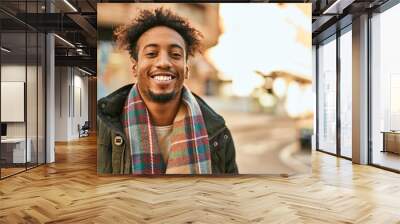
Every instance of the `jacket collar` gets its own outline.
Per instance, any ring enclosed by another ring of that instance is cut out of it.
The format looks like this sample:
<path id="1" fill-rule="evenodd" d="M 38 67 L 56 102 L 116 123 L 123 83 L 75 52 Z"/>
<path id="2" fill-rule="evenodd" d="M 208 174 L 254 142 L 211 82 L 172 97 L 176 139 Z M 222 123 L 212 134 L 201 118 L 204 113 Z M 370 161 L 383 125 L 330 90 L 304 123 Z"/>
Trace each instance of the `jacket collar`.
<path id="1" fill-rule="evenodd" d="M 123 128 L 120 119 L 125 102 L 126 99 L 133 85 L 134 84 L 129 84 L 119 89 L 107 96 L 103 98 L 98 101 L 97 110 L 97 114 L 98 118 L 107 123 L 117 131 L 123 134 Z M 195 94 L 193 93 L 199 105 L 202 112 L 203 118 L 205 122 L 209 138 L 211 138 L 217 134 L 225 128 L 225 122 L 222 116 L 216 113 L 205 101 Z"/>

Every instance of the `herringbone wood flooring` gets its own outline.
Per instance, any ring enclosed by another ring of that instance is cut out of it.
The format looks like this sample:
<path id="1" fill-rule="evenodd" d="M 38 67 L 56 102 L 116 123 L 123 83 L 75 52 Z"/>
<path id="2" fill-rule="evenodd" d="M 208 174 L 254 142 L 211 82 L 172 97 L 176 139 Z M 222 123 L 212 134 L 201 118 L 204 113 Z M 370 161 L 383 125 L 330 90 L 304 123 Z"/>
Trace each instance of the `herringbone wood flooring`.
<path id="1" fill-rule="evenodd" d="M 94 136 L 66 144 L 56 144 L 56 163 L 40 167 L 0 181 L 0 223 L 173 223 L 373 223 L 400 223 L 400 175 L 368 166 L 351 165 L 352 162 L 314 151 L 312 156 L 313 174 L 287 177 L 271 176 L 257 176 L 247 175 L 236 177 L 122 177 L 97 177 L 96 172 L 96 146 Z"/>

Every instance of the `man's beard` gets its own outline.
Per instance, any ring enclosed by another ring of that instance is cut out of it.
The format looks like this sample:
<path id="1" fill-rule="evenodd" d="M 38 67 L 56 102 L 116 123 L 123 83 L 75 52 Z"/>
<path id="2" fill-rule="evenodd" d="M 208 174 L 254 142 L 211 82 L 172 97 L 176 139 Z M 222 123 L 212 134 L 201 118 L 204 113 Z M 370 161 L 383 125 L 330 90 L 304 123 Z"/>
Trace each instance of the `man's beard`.
<path id="1" fill-rule="evenodd" d="M 159 103 L 166 103 L 170 101 L 175 98 L 176 94 L 175 90 L 170 93 L 167 93 L 157 94 L 149 90 L 148 93 L 149 96 L 152 101 Z"/>

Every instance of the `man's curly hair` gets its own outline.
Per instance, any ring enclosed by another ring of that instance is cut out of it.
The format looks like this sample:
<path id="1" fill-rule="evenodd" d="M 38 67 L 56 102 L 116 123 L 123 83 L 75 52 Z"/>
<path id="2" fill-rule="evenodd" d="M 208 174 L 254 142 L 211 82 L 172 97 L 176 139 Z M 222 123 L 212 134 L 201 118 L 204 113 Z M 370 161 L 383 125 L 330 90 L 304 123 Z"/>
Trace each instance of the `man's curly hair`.
<path id="1" fill-rule="evenodd" d="M 133 20 L 131 24 L 119 26 L 114 32 L 114 35 L 116 39 L 117 45 L 119 48 L 127 50 L 133 59 L 137 60 L 138 55 L 137 48 L 137 42 L 141 35 L 151 28 L 158 26 L 165 26 L 174 30 L 181 35 L 185 42 L 186 46 L 187 56 L 194 56 L 195 52 L 200 50 L 200 39 L 202 38 L 202 34 L 197 30 L 190 25 L 188 21 L 170 11 L 171 10 L 160 8 L 152 10 L 141 10 L 138 16 Z"/>

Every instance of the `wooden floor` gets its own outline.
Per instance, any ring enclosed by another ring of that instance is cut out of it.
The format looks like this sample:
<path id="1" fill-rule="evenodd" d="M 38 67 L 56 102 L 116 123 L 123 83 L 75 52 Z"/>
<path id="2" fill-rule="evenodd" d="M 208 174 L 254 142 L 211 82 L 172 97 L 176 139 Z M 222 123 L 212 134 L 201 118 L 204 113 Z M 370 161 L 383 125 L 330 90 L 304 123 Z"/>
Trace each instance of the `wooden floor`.
<path id="1" fill-rule="evenodd" d="M 350 161 L 341 159 L 321 153 L 314 152 L 312 157 L 313 173 L 309 175 L 293 176 L 289 177 L 244 175 L 237 177 L 163 177 L 165 178 L 101 177 L 96 176 L 96 151 L 95 138 L 92 137 L 68 144 L 58 144 L 56 148 L 56 163 L 39 167 L 0 181 L 0 223 L 173 223 L 374 223 L 400 223 L 400 175 L 368 166 L 352 165 Z"/>
<path id="2" fill-rule="evenodd" d="M 1 178 L 2 178 L 18 173 L 26 170 L 26 168 L 24 167 L 10 168 L 6 167 L 8 168 L 1 168 Z"/>

